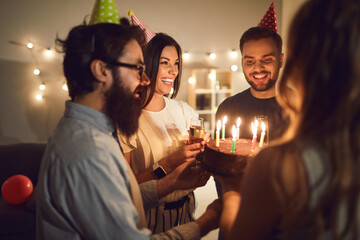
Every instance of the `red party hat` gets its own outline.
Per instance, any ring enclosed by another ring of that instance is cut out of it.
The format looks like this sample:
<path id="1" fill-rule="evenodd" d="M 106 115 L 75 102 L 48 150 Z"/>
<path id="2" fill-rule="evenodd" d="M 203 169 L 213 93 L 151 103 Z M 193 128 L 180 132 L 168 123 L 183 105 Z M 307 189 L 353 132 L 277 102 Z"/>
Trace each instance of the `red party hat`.
<path id="1" fill-rule="evenodd" d="M 143 28 L 145 35 L 147 44 L 156 34 L 143 23 L 137 18 L 133 12 L 133 11 L 130 10 L 128 13 L 128 14 L 131 18 L 132 24 L 135 25 L 139 26 L 142 30 Z"/>
<path id="2" fill-rule="evenodd" d="M 272 2 L 266 13 L 263 17 L 258 26 L 269 28 L 278 33 L 278 31 L 276 17 L 275 11 L 274 2 Z"/>

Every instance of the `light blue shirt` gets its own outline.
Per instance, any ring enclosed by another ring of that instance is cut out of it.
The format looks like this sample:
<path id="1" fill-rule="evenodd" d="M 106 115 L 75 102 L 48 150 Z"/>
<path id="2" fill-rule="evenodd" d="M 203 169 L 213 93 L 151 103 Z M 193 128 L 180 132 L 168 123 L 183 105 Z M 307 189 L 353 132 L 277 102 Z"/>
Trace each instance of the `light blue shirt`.
<path id="1" fill-rule="evenodd" d="M 94 109 L 69 101 L 66 104 L 65 112 L 48 144 L 42 161 L 37 188 L 37 239 L 66 240 L 89 239 L 148 239 L 152 238 L 161 239 L 199 239 L 200 233 L 197 224 L 193 223 L 178 227 L 164 234 L 151 236 L 151 232 L 147 228 L 139 229 L 137 225 L 139 221 L 139 216 L 132 199 L 130 188 L 130 180 L 127 173 L 128 165 L 116 141 L 113 136 L 114 126 L 111 120 L 104 114 Z M 157 190 L 152 186 L 151 191 Z M 154 196 L 157 192 L 149 194 Z"/>

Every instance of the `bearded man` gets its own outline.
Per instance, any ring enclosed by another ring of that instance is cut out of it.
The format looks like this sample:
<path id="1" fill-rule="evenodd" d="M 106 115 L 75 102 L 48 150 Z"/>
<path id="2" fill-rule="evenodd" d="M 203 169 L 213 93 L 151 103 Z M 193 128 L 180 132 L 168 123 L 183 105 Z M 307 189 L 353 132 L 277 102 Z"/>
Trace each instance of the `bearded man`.
<path id="1" fill-rule="evenodd" d="M 66 40 L 56 39 L 65 55 L 63 65 L 71 100 L 66 102 L 65 112 L 47 146 L 41 165 L 36 196 L 36 229 L 37 239 L 65 240 L 94 239 L 198 239 L 218 226 L 221 204 L 217 201 L 210 205 L 202 216 L 193 222 L 172 228 L 165 233 L 154 235 L 146 228 L 144 209 L 156 206 L 161 198 L 175 190 L 194 188 L 204 185 L 208 178 L 197 168 L 191 168 L 191 162 L 184 163 L 162 179 L 149 181 L 139 186 L 121 151 L 115 132 L 116 127 L 128 137 L 137 131 L 139 118 L 142 108 L 139 96 L 143 87 L 150 83 L 144 72 L 144 62 L 141 47 L 145 35 L 136 27 L 130 25 L 128 19 L 121 19 L 122 25 L 107 23 L 75 26 L 70 32 Z"/>

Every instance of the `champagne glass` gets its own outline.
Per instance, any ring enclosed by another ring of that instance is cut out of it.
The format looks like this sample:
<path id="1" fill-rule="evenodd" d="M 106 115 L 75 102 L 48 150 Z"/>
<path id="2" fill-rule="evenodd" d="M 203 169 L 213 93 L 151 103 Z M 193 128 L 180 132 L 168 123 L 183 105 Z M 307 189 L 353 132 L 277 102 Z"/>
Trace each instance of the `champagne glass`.
<path id="1" fill-rule="evenodd" d="M 204 134 L 204 119 L 202 118 L 192 118 L 190 124 L 189 139 L 191 143 L 195 143 L 200 142 L 203 140 Z"/>

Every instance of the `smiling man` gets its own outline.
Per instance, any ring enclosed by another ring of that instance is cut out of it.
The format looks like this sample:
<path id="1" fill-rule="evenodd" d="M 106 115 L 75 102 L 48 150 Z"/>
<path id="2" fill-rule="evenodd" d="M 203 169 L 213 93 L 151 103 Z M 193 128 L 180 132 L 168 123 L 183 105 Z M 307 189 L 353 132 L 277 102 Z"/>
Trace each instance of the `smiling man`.
<path id="1" fill-rule="evenodd" d="M 194 222 L 178 226 L 163 233 L 154 235 L 147 229 L 144 209 L 153 207 L 158 204 L 160 199 L 175 190 L 193 188 L 201 183 L 201 177 L 198 170 L 187 163 L 180 165 L 172 172 L 161 179 L 147 182 L 139 186 L 120 149 L 119 144 L 114 136 L 115 126 L 119 128 L 123 134 L 129 136 L 136 132 L 142 108 L 140 97 L 142 87 L 150 83 L 144 72 L 144 61 L 142 51 L 140 46 L 144 39 L 144 34 L 135 27 L 130 27 L 127 19 L 121 19 L 122 25 L 106 23 L 76 26 L 70 32 L 66 40 L 57 39 L 58 44 L 65 54 L 63 65 L 71 100 L 66 102 L 65 112 L 48 144 L 42 160 L 37 188 L 36 209 L 37 239 L 61 240 L 98 239 L 198 239 L 218 226 L 221 204 L 217 201 L 208 207 L 205 213 Z"/>
<path id="2" fill-rule="evenodd" d="M 231 126 L 236 124 L 237 118 L 241 117 L 241 138 L 252 138 L 252 134 L 250 126 L 255 116 L 264 115 L 268 117 L 269 141 L 278 138 L 284 132 L 287 126 L 287 122 L 282 118 L 282 111 L 275 98 L 276 94 L 275 89 L 275 84 L 278 78 L 280 69 L 283 65 L 282 40 L 280 36 L 274 31 L 268 28 L 262 27 L 252 27 L 243 34 L 240 40 L 240 50 L 242 54 L 242 67 L 244 75 L 251 87 L 244 91 L 226 99 L 220 105 L 216 114 L 216 119 L 222 120 L 226 114 L 228 120 L 227 122 L 230 127 L 226 128 L 228 137 L 231 137 Z"/>
<path id="3" fill-rule="evenodd" d="M 230 126 L 226 128 L 226 136 L 231 137 L 231 126 L 236 124 L 237 119 L 241 117 L 240 137 L 250 139 L 252 138 L 251 124 L 254 120 L 254 116 L 266 116 L 268 120 L 268 140 L 270 141 L 280 137 L 286 131 L 289 122 L 283 118 L 282 111 L 276 100 L 275 84 L 278 78 L 280 69 L 283 65 L 282 40 L 280 36 L 271 28 L 259 27 L 253 27 L 244 32 L 240 40 L 240 50 L 242 54 L 242 67 L 244 75 L 251 88 L 239 93 L 224 100 L 218 108 L 216 115 L 216 120 L 222 120 L 225 115 L 228 119 L 226 123 Z M 215 181 L 218 195 L 222 197 L 221 186 Z"/>

